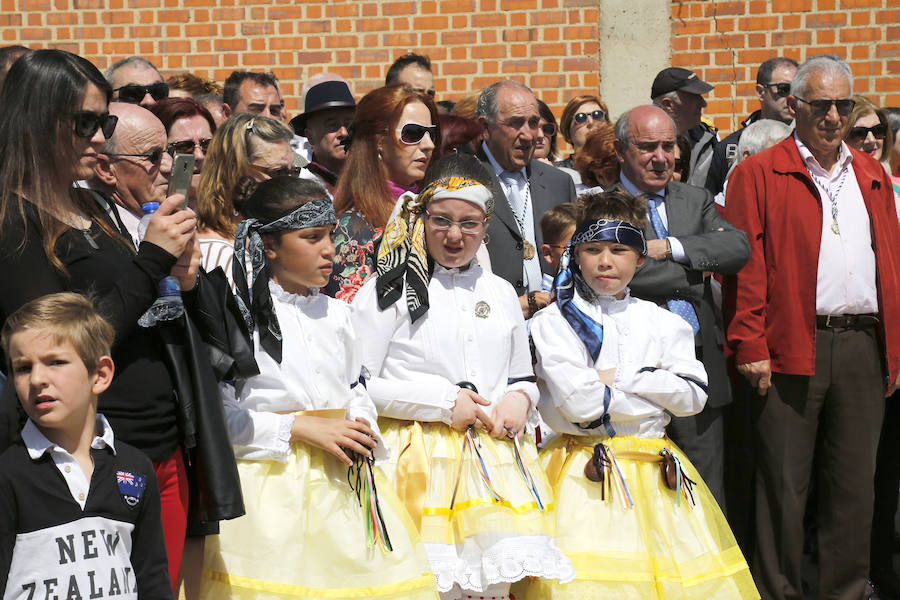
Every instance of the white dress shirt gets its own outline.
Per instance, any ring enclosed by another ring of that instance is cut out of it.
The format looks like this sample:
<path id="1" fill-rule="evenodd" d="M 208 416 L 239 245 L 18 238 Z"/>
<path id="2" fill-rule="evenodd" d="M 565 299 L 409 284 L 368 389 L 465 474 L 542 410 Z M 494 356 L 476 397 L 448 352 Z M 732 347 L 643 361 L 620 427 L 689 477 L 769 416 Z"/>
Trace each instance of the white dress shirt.
<path id="1" fill-rule="evenodd" d="M 634 298 L 627 294 L 623 300 L 601 296 L 597 305 L 583 299 L 576 291 L 573 301 L 579 310 L 603 325 L 603 342 L 597 361 L 593 360 L 586 347 L 561 313 L 557 304 L 552 304 L 538 312 L 531 321 L 531 332 L 538 360 L 536 367 L 541 389 L 540 413 L 545 422 L 556 432 L 578 435 L 603 435 L 607 433 L 603 425 L 590 429 L 583 427 L 603 416 L 606 385 L 600 381 L 598 371 L 615 368 L 608 413 L 617 435 L 633 435 L 650 438 L 662 437 L 671 415 L 686 416 L 698 413 L 705 407 L 707 376 L 702 363 L 695 358 L 694 337 L 690 326 L 680 317 L 650 302 Z"/>
<path id="2" fill-rule="evenodd" d="M 290 450 L 290 437 L 294 416 L 284 412 L 326 409 L 346 409 L 348 419 L 365 418 L 378 435 L 379 443 L 374 456 L 380 460 L 388 457 L 377 426 L 377 413 L 364 385 L 359 384 L 361 370 L 359 341 L 350 320 L 350 307 L 313 289 L 309 296 L 290 294 L 270 279 L 269 288 L 282 334 L 282 363 L 277 363 L 259 344 L 259 333 L 255 330 L 253 337 L 260 374 L 232 386 L 222 385 L 227 423 L 236 458 L 286 461 Z"/>
<path id="3" fill-rule="evenodd" d="M 90 489 L 90 477 L 85 475 L 76 459 L 65 449 L 48 440 L 33 422 L 29 419 L 21 432 L 21 436 L 31 460 L 37 460 L 46 453 L 49 453 L 55 465 L 63 477 L 73 499 L 84 509 Z M 115 456 L 114 432 L 105 417 L 98 413 L 96 419 L 97 429 L 100 433 L 94 437 L 91 443 L 91 448 L 96 449 L 109 448 Z"/>
<path id="4" fill-rule="evenodd" d="M 813 175 L 812 179 L 819 193 L 822 212 L 821 238 L 818 263 L 816 295 L 816 315 L 877 313 L 876 266 L 871 237 L 871 224 L 852 164 L 853 158 L 846 145 L 842 143 L 838 160 L 830 172 L 826 171 L 794 132 L 794 139 L 803 161 Z M 823 187 L 823 183 L 838 193 L 837 199 L 839 236 L 832 231 L 832 205 L 828 190 Z M 838 186 L 846 167 L 847 172 L 839 192 Z"/>
<path id="5" fill-rule="evenodd" d="M 353 322 L 360 334 L 365 370 L 369 373 L 368 390 L 378 409 L 379 415 L 398 419 L 450 423 L 461 380 L 473 383 L 479 394 L 494 405 L 509 391 L 520 390 L 528 396 L 532 405 L 529 422 L 533 422 L 539 392 L 533 380 L 530 351 L 521 309 L 513 287 L 498 276 L 485 272 L 474 260 L 467 269 L 447 269 L 436 264 L 428 288 L 429 312 L 412 324 L 404 296 L 383 311 L 378 309 L 374 277 L 365 283 L 353 300 Z"/>
<path id="6" fill-rule="evenodd" d="M 664 200 L 658 204 L 657 211 L 667 231 L 669 227 L 667 216 L 666 199 L 666 187 L 654 194 L 648 194 L 638 189 L 623 173 L 619 173 L 620 181 L 622 185 L 629 194 L 636 197 L 644 195 L 653 195 L 661 197 Z M 670 235 L 665 238 L 669 240 L 673 260 L 683 264 L 691 264 L 680 241 L 675 237 Z M 648 221 L 650 208 L 648 204 Z"/>
<path id="7" fill-rule="evenodd" d="M 536 242 L 533 199 L 531 195 L 530 186 L 526 168 L 524 167 L 514 173 L 515 177 L 512 181 L 505 176 L 512 172 L 507 172 L 494 158 L 486 143 L 482 143 L 483 150 L 497 177 L 511 208 L 523 238 L 530 242 L 535 249 L 535 254 L 530 260 L 525 260 L 523 255 L 523 280 L 528 291 L 541 291 L 542 274 L 539 255 L 539 249 Z M 515 190 L 511 189 L 515 184 Z"/>

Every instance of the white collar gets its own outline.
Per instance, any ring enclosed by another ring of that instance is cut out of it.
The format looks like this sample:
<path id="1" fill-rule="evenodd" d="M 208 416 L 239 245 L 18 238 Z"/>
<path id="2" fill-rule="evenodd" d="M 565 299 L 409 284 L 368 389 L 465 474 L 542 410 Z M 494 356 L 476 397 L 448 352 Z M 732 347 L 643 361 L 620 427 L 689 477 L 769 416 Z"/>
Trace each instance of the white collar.
<path id="1" fill-rule="evenodd" d="M 619 178 L 622 185 L 629 194 L 636 197 L 640 197 L 644 195 L 654 195 L 662 197 L 665 201 L 666 195 L 666 190 L 667 186 L 664 186 L 660 191 L 649 194 L 640 190 L 627 178 L 623 172 L 620 172 Z"/>
<path id="2" fill-rule="evenodd" d="M 832 176 L 832 173 L 828 173 L 820 164 L 803 141 L 799 137 L 795 128 L 793 138 L 804 163 L 808 168 L 812 167 L 821 173 L 827 173 L 828 178 Z M 853 158 L 847 145 L 841 141 L 839 156 L 836 165 L 839 167 L 838 172 L 842 170 L 852 163 Z"/>
<path id="3" fill-rule="evenodd" d="M 318 299 L 320 289 L 312 287 L 308 288 L 309 294 L 305 296 L 301 294 L 292 293 L 285 290 L 278 284 L 274 280 L 270 278 L 268 282 L 269 291 L 272 297 L 289 304 L 300 305 L 308 304 Z"/>
<path id="4" fill-rule="evenodd" d="M 37 460 L 48 452 L 59 452 L 69 454 L 65 449 L 50 441 L 46 437 L 29 418 L 21 433 L 21 437 L 32 460 Z M 96 425 L 102 430 L 102 434 L 94 437 L 91 443 L 91 449 L 101 449 L 107 447 L 116 455 L 113 430 L 104 415 L 97 413 L 96 418 Z"/>
<path id="5" fill-rule="evenodd" d="M 496 160 L 489 149 L 487 144 L 483 140 L 482 147 L 486 156 L 494 171 L 495 175 L 499 177 L 501 173 L 507 172 Z M 527 171 L 525 167 L 523 167 L 517 171 L 521 174 L 523 179 L 527 182 L 528 180 Z"/>

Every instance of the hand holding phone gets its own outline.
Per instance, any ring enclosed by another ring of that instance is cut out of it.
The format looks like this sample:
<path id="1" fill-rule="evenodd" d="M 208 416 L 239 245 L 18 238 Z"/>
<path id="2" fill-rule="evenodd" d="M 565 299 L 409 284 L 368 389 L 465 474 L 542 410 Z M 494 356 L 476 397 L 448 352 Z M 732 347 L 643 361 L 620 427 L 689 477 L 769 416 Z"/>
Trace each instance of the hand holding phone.
<path id="1" fill-rule="evenodd" d="M 174 194 L 184 194 L 184 200 L 179 207 L 183 209 L 188 207 L 188 201 L 190 192 L 191 182 L 194 171 L 195 160 L 193 154 L 177 154 L 174 158 L 169 180 L 169 184 L 166 196 L 168 197 Z"/>

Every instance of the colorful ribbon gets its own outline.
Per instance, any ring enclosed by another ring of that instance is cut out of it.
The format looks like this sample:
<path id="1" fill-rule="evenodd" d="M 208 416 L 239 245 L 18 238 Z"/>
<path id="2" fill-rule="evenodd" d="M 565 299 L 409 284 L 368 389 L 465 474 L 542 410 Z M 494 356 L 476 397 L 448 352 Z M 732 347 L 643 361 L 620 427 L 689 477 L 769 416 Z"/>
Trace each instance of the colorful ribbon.
<path id="1" fill-rule="evenodd" d="M 544 505 L 539 495 L 533 478 L 522 456 L 521 449 L 518 437 L 515 432 L 509 428 L 505 428 L 512 434 L 512 438 L 514 445 L 514 451 L 517 466 L 527 486 L 534 497 L 540 511 L 544 511 Z"/>
<path id="2" fill-rule="evenodd" d="M 379 502 L 373 469 L 374 459 L 357 455 L 352 466 L 348 470 L 348 478 L 352 477 L 355 471 L 356 486 L 350 481 L 351 488 L 356 492 L 360 505 L 364 511 L 366 519 L 366 538 L 368 546 L 381 545 L 384 552 L 392 551 L 392 547 Z"/>

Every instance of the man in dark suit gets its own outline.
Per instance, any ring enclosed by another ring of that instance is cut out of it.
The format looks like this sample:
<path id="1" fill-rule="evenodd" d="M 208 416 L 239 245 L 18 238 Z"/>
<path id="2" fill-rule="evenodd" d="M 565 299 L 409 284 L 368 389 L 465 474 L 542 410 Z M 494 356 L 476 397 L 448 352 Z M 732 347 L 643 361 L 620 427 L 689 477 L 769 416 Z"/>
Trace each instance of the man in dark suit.
<path id="1" fill-rule="evenodd" d="M 504 197 L 496 202 L 494 214 L 487 231 L 489 238 L 487 245 L 493 272 L 513 284 L 519 296 L 526 319 L 548 302 L 547 294 L 541 292 L 542 272 L 549 272 L 549 266 L 538 251 L 543 243 L 539 223 L 544 212 L 562 203 L 573 201 L 575 197 L 574 183 L 568 175 L 556 168 L 532 159 L 540 118 L 537 101 L 530 89 L 519 83 L 507 80 L 495 83 L 484 90 L 477 103 L 476 116 L 484 128 L 484 141 L 476 154 L 497 178 Z"/>
<path id="2" fill-rule="evenodd" d="M 655 106 L 639 106 L 623 114 L 616 123 L 614 147 L 621 167 L 619 185 L 634 195 L 644 195 L 648 198 L 647 259 L 630 284 L 631 293 L 636 297 L 655 302 L 684 318 L 694 329 L 698 358 L 703 362 L 709 377 L 708 401 L 704 411 L 692 417 L 673 418 L 667 429 L 670 436 L 687 454 L 720 504 L 724 507 L 722 406 L 730 402 L 731 395 L 723 351 L 723 335 L 718 327 L 708 281 L 708 273 L 735 274 L 748 261 L 750 248 L 746 235 L 721 218 L 710 193 L 704 189 L 673 181 L 675 134 L 675 124 L 666 112 Z"/>

